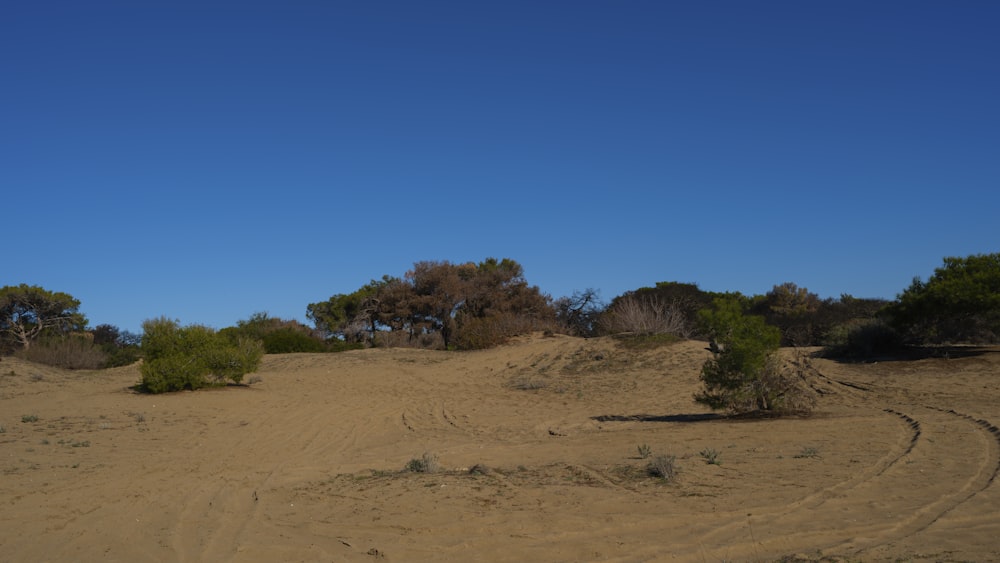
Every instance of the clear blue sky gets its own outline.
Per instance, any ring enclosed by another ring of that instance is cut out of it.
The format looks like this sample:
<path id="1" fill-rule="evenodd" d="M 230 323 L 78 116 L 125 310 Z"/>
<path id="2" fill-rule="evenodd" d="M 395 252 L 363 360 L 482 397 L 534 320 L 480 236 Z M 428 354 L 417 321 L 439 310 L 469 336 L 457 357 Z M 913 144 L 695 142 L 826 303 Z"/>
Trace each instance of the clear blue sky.
<path id="1" fill-rule="evenodd" d="M 944 256 L 1000 252 L 1000 3 L 993 1 L 447 1 L 35 1 L 7 2 L 0 14 L 0 195 L 5 241 L 0 286 L 28 283 L 77 296 L 92 325 L 109 323 L 137 333 L 143 320 L 161 315 L 222 328 L 259 311 L 304 321 L 306 304 L 353 291 L 375 277 L 403 275 L 416 261 L 511 258 L 524 265 L 527 280 L 555 298 L 593 287 L 606 299 L 660 281 L 695 282 L 705 290 L 760 293 L 789 280 L 822 296 L 895 297 L 915 276 L 928 277 Z"/>

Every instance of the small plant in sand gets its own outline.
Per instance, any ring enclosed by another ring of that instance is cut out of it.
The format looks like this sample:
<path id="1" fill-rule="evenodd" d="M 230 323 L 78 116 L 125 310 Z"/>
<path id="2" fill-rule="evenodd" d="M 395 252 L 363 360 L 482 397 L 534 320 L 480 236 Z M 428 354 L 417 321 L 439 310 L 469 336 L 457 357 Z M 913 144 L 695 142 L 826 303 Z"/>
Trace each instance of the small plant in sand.
<path id="1" fill-rule="evenodd" d="M 0 425 L 0 434 L 2 434 L 6 432 L 6 428 L 2 425 Z"/>
<path id="2" fill-rule="evenodd" d="M 647 473 L 652 476 L 668 482 L 673 481 L 676 476 L 678 469 L 676 465 L 676 457 L 668 455 L 657 455 L 651 460 L 647 466 Z"/>
<path id="3" fill-rule="evenodd" d="M 469 468 L 468 473 L 471 475 L 489 475 L 492 471 L 488 466 L 481 464 L 476 464 Z"/>
<path id="4" fill-rule="evenodd" d="M 712 448 L 707 448 L 703 450 L 699 454 L 709 465 L 721 465 L 720 452 Z"/>
<path id="5" fill-rule="evenodd" d="M 809 446 L 803 448 L 799 453 L 794 456 L 794 458 L 814 458 L 819 457 L 819 450 L 815 447 Z"/>
<path id="6" fill-rule="evenodd" d="M 426 451 L 421 457 L 412 459 L 405 465 L 405 471 L 416 473 L 433 473 L 439 470 L 440 466 L 439 465 L 437 456 Z"/>
<path id="7" fill-rule="evenodd" d="M 637 446 L 638 454 L 641 459 L 645 459 L 649 458 L 652 453 L 651 447 L 647 444 L 644 443 Z"/>
<path id="8" fill-rule="evenodd" d="M 22 423 L 32 423 L 36 422 L 40 419 L 37 415 L 31 414 L 29 415 L 22 415 L 21 420 Z"/>

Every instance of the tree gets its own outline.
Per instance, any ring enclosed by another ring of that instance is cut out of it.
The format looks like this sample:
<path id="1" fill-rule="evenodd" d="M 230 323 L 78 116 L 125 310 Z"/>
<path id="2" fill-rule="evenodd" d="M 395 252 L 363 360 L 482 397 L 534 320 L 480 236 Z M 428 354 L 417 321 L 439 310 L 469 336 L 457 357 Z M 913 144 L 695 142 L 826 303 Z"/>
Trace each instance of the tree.
<path id="1" fill-rule="evenodd" d="M 597 290 L 590 288 L 580 291 L 576 291 L 569 297 L 562 297 L 556 300 L 553 304 L 558 322 L 569 334 L 579 336 L 587 337 L 596 335 L 596 324 L 605 307 L 601 301 Z"/>
<path id="2" fill-rule="evenodd" d="M 6 286 L 0 289 L 0 332 L 4 338 L 23 348 L 29 348 L 32 342 L 41 335 L 52 332 L 64 334 L 75 331 L 82 331 L 87 325 L 87 318 L 79 312 L 80 301 L 65 293 L 48 291 L 38 286 L 23 284 L 16 286 Z"/>
<path id="3" fill-rule="evenodd" d="M 764 316 L 768 323 L 778 327 L 781 331 L 783 344 L 794 346 L 806 346 L 814 344 L 818 338 L 816 334 L 818 317 L 817 313 L 823 304 L 817 294 L 810 292 L 805 288 L 790 282 L 773 286 L 772 290 L 756 303 L 755 310 Z"/>
<path id="4" fill-rule="evenodd" d="M 712 357 L 703 364 L 701 378 L 704 388 L 695 397 L 696 401 L 715 409 L 724 409 L 737 414 L 758 413 L 778 414 L 784 412 L 809 410 L 806 396 L 793 380 L 781 374 L 777 356 L 781 335 L 777 328 L 767 324 L 762 316 L 744 314 L 743 307 L 736 297 L 716 298 L 713 308 L 703 310 L 698 314 L 704 333 L 709 335 Z"/>
<path id="5" fill-rule="evenodd" d="M 468 273 L 462 274 L 460 270 L 474 268 L 471 264 L 455 265 L 448 262 L 423 261 L 414 264 L 414 268 L 406 274 L 407 281 L 412 285 L 415 295 L 413 306 L 414 314 L 432 330 L 437 330 L 441 335 L 446 349 L 450 346 L 455 327 L 455 318 L 459 307 L 465 300 L 466 296 L 463 278 L 467 278 Z"/>
<path id="6" fill-rule="evenodd" d="M 437 341 L 438 335 L 445 348 L 478 348 L 493 345 L 510 336 L 555 325 L 555 312 L 548 297 L 535 286 L 530 286 L 524 278 L 522 266 L 513 260 L 489 258 L 477 264 L 472 262 L 456 264 L 445 261 L 420 261 L 402 278 L 383 276 L 381 280 L 374 280 L 351 294 L 336 294 L 327 301 L 309 304 L 306 315 L 327 335 L 348 341 L 389 342 Z M 384 339 L 375 338 L 384 334 Z"/>
<path id="7" fill-rule="evenodd" d="M 964 258 L 946 257 L 942 266 L 925 282 L 918 277 L 911 284 L 885 311 L 891 325 L 908 337 L 910 341 L 937 343 L 950 341 L 971 342 L 996 342 L 1000 336 L 1000 253 L 972 255 Z"/>

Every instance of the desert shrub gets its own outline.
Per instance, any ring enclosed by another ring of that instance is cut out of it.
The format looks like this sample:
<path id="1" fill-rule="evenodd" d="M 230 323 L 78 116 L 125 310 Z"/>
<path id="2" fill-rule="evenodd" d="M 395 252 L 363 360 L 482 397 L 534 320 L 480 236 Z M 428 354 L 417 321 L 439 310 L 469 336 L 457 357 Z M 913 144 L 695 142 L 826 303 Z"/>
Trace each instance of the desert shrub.
<path id="1" fill-rule="evenodd" d="M 315 335 L 312 329 L 294 320 L 285 320 L 275 317 L 271 317 L 266 313 L 255 313 L 249 319 L 238 321 L 237 326 L 224 328 L 218 332 L 229 340 L 232 344 L 237 345 L 241 339 L 260 340 L 263 344 L 264 352 L 268 354 L 299 353 L 299 352 L 312 353 L 335 351 L 340 351 L 336 347 L 328 345 L 326 341 Z"/>
<path id="2" fill-rule="evenodd" d="M 637 446 L 637 450 L 640 458 L 645 459 L 649 458 L 652 453 L 652 448 L 647 444 L 644 443 Z"/>
<path id="3" fill-rule="evenodd" d="M 711 358 L 703 364 L 701 378 L 704 387 L 695 397 L 696 401 L 715 409 L 724 409 L 736 414 L 761 413 L 777 414 L 807 410 L 809 403 L 805 394 L 794 379 L 783 374 L 777 354 L 781 337 L 779 329 L 767 324 L 762 316 L 744 315 L 740 301 L 733 298 L 717 298 L 712 309 L 706 309 L 699 313 L 703 331 L 710 336 Z"/>
<path id="4" fill-rule="evenodd" d="M 295 329 L 287 327 L 264 333 L 261 338 L 266 354 L 277 354 L 307 352 L 315 353 L 329 351 L 330 347 L 320 340 L 310 335 Z"/>
<path id="5" fill-rule="evenodd" d="M 377 331 L 375 345 L 382 347 L 418 348 L 427 349 L 440 349 L 444 347 L 442 336 L 436 332 L 413 332 L 398 330 Z M 346 349 L 364 348 L 363 344 L 346 342 L 335 339 L 331 339 L 327 342 L 331 345 L 336 345 Z"/>
<path id="6" fill-rule="evenodd" d="M 713 448 L 706 448 L 698 454 L 705 460 L 707 464 L 714 465 L 721 465 L 721 461 L 719 458 L 721 454 Z"/>
<path id="7" fill-rule="evenodd" d="M 39 339 L 31 346 L 20 350 L 15 354 L 20 358 L 34 362 L 67 369 L 99 369 L 106 365 L 108 357 L 104 350 L 94 343 L 92 339 L 82 335 L 69 335 L 65 336 L 50 336 Z"/>
<path id="8" fill-rule="evenodd" d="M 633 333 L 638 334 L 670 334 L 686 337 L 690 334 L 690 325 L 679 304 L 659 300 L 651 296 L 629 295 L 614 302 L 600 318 L 600 325 L 603 332 L 607 334 Z"/>
<path id="9" fill-rule="evenodd" d="M 622 348 L 639 351 L 648 350 L 652 350 L 677 343 L 683 339 L 681 336 L 668 333 L 648 334 L 622 333 L 614 335 L 614 338 Z"/>
<path id="10" fill-rule="evenodd" d="M 651 476 L 659 478 L 669 482 L 675 479 L 678 469 L 675 456 L 667 455 L 658 455 L 653 457 L 647 466 L 647 473 Z"/>
<path id="11" fill-rule="evenodd" d="M 440 468 L 437 456 L 426 451 L 421 457 L 411 459 L 406 465 L 404 469 L 405 471 L 417 473 L 436 473 Z"/>
<path id="12" fill-rule="evenodd" d="M 903 340 L 897 331 L 882 320 L 872 319 L 852 322 L 837 326 L 828 333 L 823 355 L 830 357 L 843 358 L 867 358 L 897 352 L 903 347 Z"/>
<path id="13" fill-rule="evenodd" d="M 143 324 L 144 331 L 142 346 L 145 357 L 141 370 L 142 377 L 140 388 L 146 392 L 158 393 L 188 389 L 193 390 L 208 386 L 224 384 L 227 380 L 239 384 L 244 374 L 255 371 L 259 366 L 263 353 L 263 345 L 259 340 L 241 338 L 235 344 L 209 327 L 194 325 L 180 327 L 177 321 L 161 318 L 147 321 Z"/>
<path id="14" fill-rule="evenodd" d="M 509 312 L 495 314 L 479 317 L 468 317 L 462 318 L 452 338 L 452 343 L 455 349 L 462 350 L 474 350 L 491 348 L 505 343 L 512 337 L 552 328 L 552 323 L 532 316 Z"/>

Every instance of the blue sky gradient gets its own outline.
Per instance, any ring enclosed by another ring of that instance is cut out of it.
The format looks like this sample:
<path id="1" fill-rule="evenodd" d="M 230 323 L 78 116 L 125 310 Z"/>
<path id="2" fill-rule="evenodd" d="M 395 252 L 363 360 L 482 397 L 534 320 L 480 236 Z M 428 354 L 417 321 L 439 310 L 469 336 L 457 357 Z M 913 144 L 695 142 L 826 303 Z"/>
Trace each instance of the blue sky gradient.
<path id="1" fill-rule="evenodd" d="M 0 15 L 0 168 L 7 250 L 0 272 L 0 286 L 28 283 L 77 296 L 92 325 L 109 323 L 137 333 L 143 320 L 161 315 L 222 328 L 259 311 L 304 321 L 306 304 L 351 291 L 384 274 L 402 276 L 416 261 L 512 258 L 524 266 L 527 280 L 555 298 L 593 287 L 606 299 L 660 281 L 696 282 L 705 290 L 762 293 L 787 280 L 825 296 L 894 297 L 916 276 L 927 277 L 945 256 L 1000 252 L 1000 2 L 503 1 L 85 2 L 10 2 Z"/>

